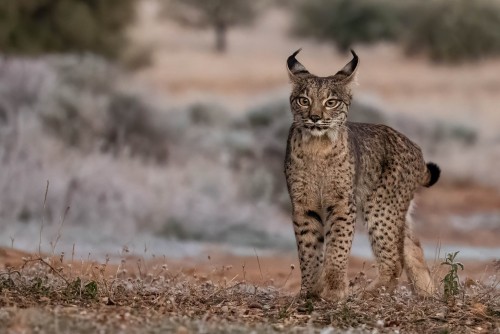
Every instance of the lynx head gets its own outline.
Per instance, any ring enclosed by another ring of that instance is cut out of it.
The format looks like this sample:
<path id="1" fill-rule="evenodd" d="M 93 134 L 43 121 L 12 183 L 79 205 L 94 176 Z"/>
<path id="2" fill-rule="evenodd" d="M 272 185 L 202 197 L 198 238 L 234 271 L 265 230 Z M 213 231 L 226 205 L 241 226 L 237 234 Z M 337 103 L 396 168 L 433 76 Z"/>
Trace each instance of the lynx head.
<path id="1" fill-rule="evenodd" d="M 354 81 L 356 70 L 359 63 L 359 59 L 355 52 L 351 50 L 353 59 L 339 71 L 335 75 L 324 77 L 319 77 L 312 74 L 294 57 L 302 50 L 300 48 L 287 59 L 287 66 L 290 79 L 292 83 L 292 90 L 290 98 L 291 111 L 293 112 L 294 123 L 300 127 L 305 129 L 315 136 L 321 136 L 332 130 L 334 131 L 344 125 L 347 118 L 347 114 L 351 100 L 351 85 Z"/>

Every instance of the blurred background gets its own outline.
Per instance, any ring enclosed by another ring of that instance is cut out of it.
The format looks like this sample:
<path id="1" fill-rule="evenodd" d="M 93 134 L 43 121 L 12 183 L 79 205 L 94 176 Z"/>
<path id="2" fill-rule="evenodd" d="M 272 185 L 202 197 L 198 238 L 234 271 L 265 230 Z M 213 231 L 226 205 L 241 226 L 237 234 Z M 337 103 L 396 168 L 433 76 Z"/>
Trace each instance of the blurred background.
<path id="1" fill-rule="evenodd" d="M 296 251 L 290 216 L 290 204 L 283 173 L 284 150 L 291 119 L 288 103 L 289 84 L 285 66 L 286 57 L 301 46 L 303 50 L 298 58 L 313 73 L 323 76 L 333 74 L 351 59 L 346 51 L 354 47 L 361 60 L 350 118 L 355 121 L 389 124 L 422 146 L 426 159 L 440 164 L 443 177 L 435 187 L 419 191 L 415 228 L 430 259 L 458 249 L 461 259 L 490 260 L 500 256 L 500 0 L 434 0 L 410 1 L 382 0 L 255 0 L 20 0 L 0 2 L 0 246 L 28 251 L 63 252 L 80 257 L 100 258 L 129 253 L 163 255 L 169 258 L 206 258 L 207 253 L 220 252 L 237 256 L 260 255 L 287 256 L 296 260 Z M 363 226 L 359 227 L 352 253 L 359 258 L 372 257 Z"/>

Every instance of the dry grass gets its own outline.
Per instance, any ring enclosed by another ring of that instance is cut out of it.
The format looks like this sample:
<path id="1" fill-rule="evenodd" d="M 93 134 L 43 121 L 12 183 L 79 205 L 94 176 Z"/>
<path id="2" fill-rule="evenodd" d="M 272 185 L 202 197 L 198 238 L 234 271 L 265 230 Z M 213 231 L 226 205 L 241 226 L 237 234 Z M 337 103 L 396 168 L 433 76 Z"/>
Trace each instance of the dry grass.
<path id="1" fill-rule="evenodd" d="M 333 303 L 322 300 L 305 300 L 285 289 L 282 280 L 278 285 L 265 280 L 260 269 L 260 284 L 245 280 L 245 267 L 240 268 L 243 274 L 225 278 L 227 268 L 222 267 L 203 276 L 168 267 L 164 260 L 145 261 L 141 259 L 125 259 L 118 265 L 108 262 L 70 262 L 61 257 L 44 258 L 37 256 L 24 257 L 20 265 L 11 267 L 0 273 L 0 327 L 13 333 L 38 332 L 42 333 L 73 332 L 85 333 L 122 331 L 131 333 L 190 332 L 246 332 L 252 329 L 258 332 L 334 332 L 344 330 L 356 333 L 373 332 L 411 332 L 496 333 L 500 328 L 500 294 L 498 278 L 490 277 L 485 284 L 468 278 L 460 287 L 460 295 L 445 302 L 440 294 L 428 299 L 416 298 L 404 284 L 393 294 L 382 293 L 376 297 L 361 297 L 361 293 L 369 280 L 363 271 L 351 281 L 351 295 L 345 302 Z"/>

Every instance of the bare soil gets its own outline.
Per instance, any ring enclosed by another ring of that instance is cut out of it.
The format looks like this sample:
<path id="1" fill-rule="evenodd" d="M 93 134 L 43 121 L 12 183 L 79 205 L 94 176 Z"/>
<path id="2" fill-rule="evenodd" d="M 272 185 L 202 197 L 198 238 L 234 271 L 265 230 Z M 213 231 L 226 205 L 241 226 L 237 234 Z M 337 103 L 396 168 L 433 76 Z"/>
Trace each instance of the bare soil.
<path id="1" fill-rule="evenodd" d="M 0 271 L 0 328 L 10 333 L 41 333 L 64 332 L 84 333 L 107 332 L 137 333 L 246 332 L 253 330 L 257 332 L 320 332 L 328 327 L 333 332 L 367 333 L 376 330 L 380 332 L 422 332 L 493 333 L 500 329 L 500 281 L 496 278 L 484 278 L 484 274 L 493 275 L 498 274 L 500 264 L 491 262 L 486 270 L 483 264 L 466 264 L 467 271 L 471 276 L 463 279 L 459 295 L 445 299 L 441 292 L 431 298 L 423 299 L 413 295 L 405 282 L 392 294 L 382 293 L 373 296 L 362 293 L 375 272 L 370 264 L 358 259 L 351 259 L 349 299 L 341 302 L 306 299 L 298 295 L 299 271 L 293 257 L 237 257 L 221 254 L 211 255 L 204 259 L 187 259 L 176 261 L 127 257 L 119 264 L 92 262 L 68 263 L 61 257 L 46 257 L 34 256 L 10 249 L 0 251 L 1 262 L 11 264 Z M 444 274 L 441 267 L 432 274 L 438 279 Z M 471 277 L 483 276 L 482 281 Z"/>

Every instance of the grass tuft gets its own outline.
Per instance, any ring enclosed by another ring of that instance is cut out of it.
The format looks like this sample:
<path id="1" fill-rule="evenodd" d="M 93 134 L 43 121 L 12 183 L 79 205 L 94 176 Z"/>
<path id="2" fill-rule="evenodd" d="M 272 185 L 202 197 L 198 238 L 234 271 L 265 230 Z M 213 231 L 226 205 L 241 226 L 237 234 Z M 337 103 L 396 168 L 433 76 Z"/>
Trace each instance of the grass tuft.
<path id="1" fill-rule="evenodd" d="M 448 300 L 459 294 L 460 290 L 460 283 L 458 273 L 458 269 L 464 270 L 463 264 L 455 261 L 456 257 L 459 252 L 457 252 L 446 254 L 445 261 L 441 263 L 442 265 L 449 266 L 449 272 L 445 276 L 442 281 L 444 285 L 444 296 L 445 300 Z"/>

